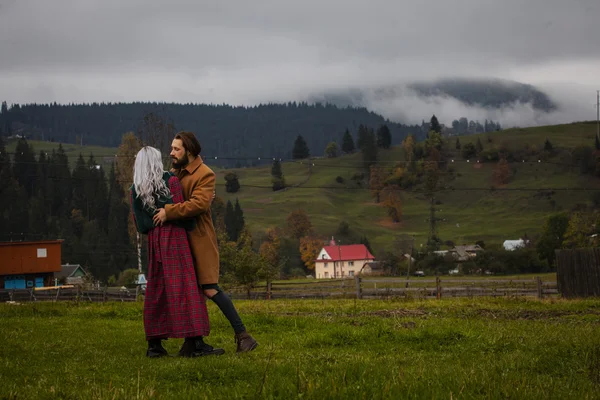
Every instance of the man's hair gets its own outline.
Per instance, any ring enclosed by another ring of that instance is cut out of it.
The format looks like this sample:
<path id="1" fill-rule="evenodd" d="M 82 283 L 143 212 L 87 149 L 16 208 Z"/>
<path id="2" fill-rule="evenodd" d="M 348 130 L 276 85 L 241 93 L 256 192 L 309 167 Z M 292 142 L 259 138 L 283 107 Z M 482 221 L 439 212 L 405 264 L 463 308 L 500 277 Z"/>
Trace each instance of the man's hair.
<path id="1" fill-rule="evenodd" d="M 187 131 L 181 131 L 176 134 L 175 139 L 178 139 L 182 141 L 182 144 L 185 150 L 192 154 L 195 158 L 199 155 L 201 151 L 201 146 L 199 142 L 194 133 Z"/>

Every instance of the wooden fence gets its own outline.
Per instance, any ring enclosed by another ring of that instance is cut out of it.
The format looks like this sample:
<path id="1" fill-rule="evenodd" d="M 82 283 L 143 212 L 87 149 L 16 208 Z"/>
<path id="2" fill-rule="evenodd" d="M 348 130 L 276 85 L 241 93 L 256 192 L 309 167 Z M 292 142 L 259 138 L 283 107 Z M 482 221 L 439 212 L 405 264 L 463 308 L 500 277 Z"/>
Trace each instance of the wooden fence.
<path id="1" fill-rule="evenodd" d="M 389 277 L 371 278 L 356 277 L 343 279 L 309 280 L 298 282 L 279 282 L 256 286 L 249 290 L 239 287 L 226 287 L 225 292 L 233 298 L 244 299 L 291 299 L 314 298 L 356 298 L 360 299 L 391 298 L 417 298 L 476 297 L 480 296 L 497 297 L 521 297 L 525 296 L 540 298 L 558 295 L 557 284 L 551 281 L 545 282 L 539 277 L 527 279 L 494 279 L 490 278 L 452 279 L 445 280 L 439 277 L 428 279 L 417 278 L 409 280 Z M 0 302 L 9 301 L 25 302 L 30 301 L 72 301 L 95 302 L 120 301 L 120 302 L 135 301 L 138 297 L 135 289 L 125 290 L 103 288 L 88 290 L 75 287 L 69 288 L 38 290 L 25 289 L 17 290 L 0 290 Z"/>
<path id="2" fill-rule="evenodd" d="M 73 287 L 41 290 L 30 289 L 0 290 L 0 302 L 13 301 L 17 302 L 38 301 L 81 301 L 96 302 L 119 301 L 124 302 L 129 301 L 136 301 L 137 297 L 137 293 L 136 289 L 124 290 L 118 288 L 86 289 L 77 286 Z"/>
<path id="3" fill-rule="evenodd" d="M 568 298 L 600 296 L 600 248 L 590 248 L 588 249 L 558 250 L 555 251 L 557 262 L 557 282 L 559 290 L 563 297 Z"/>
<path id="4" fill-rule="evenodd" d="M 234 298 L 267 299 L 316 298 L 390 298 L 394 297 L 417 298 L 469 297 L 483 296 L 502 297 L 528 296 L 540 298 L 558 295 L 557 285 L 554 281 L 543 282 L 540 277 L 529 279 L 452 279 L 445 280 L 439 277 L 428 279 L 423 279 L 373 278 L 356 277 L 345 279 L 312 280 L 304 282 L 281 282 L 256 286 L 249 292 L 242 288 L 227 288 L 227 293 Z"/>

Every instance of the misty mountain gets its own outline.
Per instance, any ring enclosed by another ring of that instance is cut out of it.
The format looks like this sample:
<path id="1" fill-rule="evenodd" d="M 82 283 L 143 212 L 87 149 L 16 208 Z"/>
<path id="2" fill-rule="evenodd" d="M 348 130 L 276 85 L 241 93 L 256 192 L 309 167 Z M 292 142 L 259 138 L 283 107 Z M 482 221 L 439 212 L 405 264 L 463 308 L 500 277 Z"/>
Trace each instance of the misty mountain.
<path id="1" fill-rule="evenodd" d="M 500 108 L 507 107 L 515 103 L 530 103 L 535 110 L 550 112 L 557 110 L 557 105 L 550 99 L 548 95 L 531 85 L 512 81 L 496 79 L 478 80 L 456 79 L 446 79 L 429 83 L 423 82 L 414 83 L 407 86 L 422 96 L 450 96 L 462 102 L 467 105 L 474 106 L 476 105 L 488 108 Z"/>
<path id="2" fill-rule="evenodd" d="M 478 107 L 488 109 L 500 109 L 521 104 L 528 104 L 536 111 L 548 113 L 557 110 L 557 106 L 547 94 L 534 86 L 513 81 L 497 79 L 443 79 L 429 82 L 415 82 L 368 89 L 353 88 L 344 90 L 334 90 L 311 96 L 310 101 L 320 101 L 335 104 L 342 107 L 347 106 L 376 108 L 374 104 L 393 103 L 401 98 L 405 99 L 404 104 L 412 100 L 421 102 L 431 98 L 451 98 L 469 107 Z M 416 118 L 427 118 L 427 115 L 423 115 Z M 416 116 L 410 116 L 412 120 Z"/>

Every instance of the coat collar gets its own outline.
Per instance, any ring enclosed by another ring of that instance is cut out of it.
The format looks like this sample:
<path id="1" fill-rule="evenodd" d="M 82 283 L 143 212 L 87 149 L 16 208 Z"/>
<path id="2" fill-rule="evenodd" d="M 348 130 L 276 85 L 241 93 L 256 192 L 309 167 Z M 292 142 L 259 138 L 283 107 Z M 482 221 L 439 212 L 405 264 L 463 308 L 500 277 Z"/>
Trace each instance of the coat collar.
<path id="1" fill-rule="evenodd" d="M 199 154 L 197 157 L 184 168 L 180 170 L 179 171 L 180 174 L 184 171 L 191 175 L 203 164 L 203 161 Z"/>

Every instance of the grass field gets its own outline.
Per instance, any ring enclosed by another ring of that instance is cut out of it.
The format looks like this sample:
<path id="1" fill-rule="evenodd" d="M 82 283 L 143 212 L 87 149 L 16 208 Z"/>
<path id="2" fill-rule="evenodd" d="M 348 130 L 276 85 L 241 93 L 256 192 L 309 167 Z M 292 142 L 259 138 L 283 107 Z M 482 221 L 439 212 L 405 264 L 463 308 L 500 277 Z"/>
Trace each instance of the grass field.
<path id="1" fill-rule="evenodd" d="M 213 304 L 208 304 L 213 329 L 207 342 L 226 349 L 226 355 L 199 359 L 181 359 L 176 357 L 154 360 L 145 358 L 141 303 L 76 304 L 72 303 L 0 304 L 0 399 L 148 399 L 295 398 L 394 399 L 401 398 L 480 399 L 592 399 L 600 397 L 600 300 L 542 301 L 515 299 L 400 301 L 363 301 L 341 300 L 315 301 L 236 301 L 246 325 L 261 344 L 255 352 L 237 355 L 231 329 Z M 183 340 L 173 339 L 165 343 L 170 353 L 175 353 Z"/>
<path id="2" fill-rule="evenodd" d="M 63 143 L 62 146 L 69 160 L 71 171 L 75 166 L 76 162 L 80 154 L 83 156 L 87 164 L 90 154 L 93 154 L 96 161 L 104 167 L 107 172 L 109 171 L 112 163 L 112 158 L 116 155 L 117 149 L 115 148 L 99 146 L 81 146 L 74 144 L 67 144 Z M 51 151 L 58 149 L 59 143 L 43 141 L 28 140 L 28 143 L 33 147 L 35 154 L 37 160 L 38 157 L 41 150 L 49 155 L 53 152 Z M 17 140 L 11 140 L 6 143 L 6 148 L 9 153 L 14 153 L 17 145 Z"/>
<path id="3" fill-rule="evenodd" d="M 576 203 L 588 203 L 594 190 L 600 189 L 600 180 L 591 177 L 581 176 L 576 168 L 538 161 L 511 163 L 515 178 L 502 190 L 490 191 L 494 165 L 463 160 L 458 151 L 453 151 L 457 178 L 447 183 L 447 190 L 439 191 L 435 198 L 442 203 L 436 206 L 436 217 L 444 219 L 438 225 L 439 236 L 444 240 L 450 240 L 458 244 L 469 244 L 482 239 L 488 244 L 501 245 L 505 239 L 517 239 L 526 233 L 531 237 L 541 233 L 543 225 L 549 214 L 563 210 L 570 210 Z M 325 238 L 333 235 L 341 221 L 346 221 L 352 230 L 368 237 L 375 249 L 393 249 L 398 235 L 414 235 L 416 245 L 420 246 L 427 241 L 430 202 L 424 193 L 409 191 L 403 193 L 403 215 L 400 224 L 391 223 L 383 208 L 374 202 L 369 190 L 357 188 L 350 178 L 357 172 L 361 172 L 361 154 L 356 154 L 333 159 L 315 159 L 308 182 L 299 187 L 280 192 L 270 190 L 270 167 L 236 169 L 242 189 L 236 194 L 226 194 L 223 177 L 227 170 L 218 170 L 218 195 L 233 201 L 239 197 L 246 221 L 254 232 L 273 226 L 284 226 L 287 214 L 298 207 L 306 210 L 317 232 Z M 513 150 L 533 146 L 541 149 L 547 137 L 558 151 L 571 149 L 578 145 L 594 145 L 595 124 L 579 123 L 566 125 L 508 130 L 486 134 L 459 137 L 463 146 L 480 138 L 485 148 L 502 144 Z M 309 169 L 307 163 L 283 162 L 283 170 L 287 183 L 291 185 L 302 182 L 308 177 Z M 379 158 L 386 166 L 404 160 L 402 148 L 398 147 L 380 153 Z M 557 191 L 549 196 L 539 195 L 539 191 L 553 188 L 572 188 L 589 190 L 584 192 Z M 448 148 L 454 149 L 455 139 L 449 139 Z M 345 180 L 341 184 L 336 182 L 337 175 Z"/>

